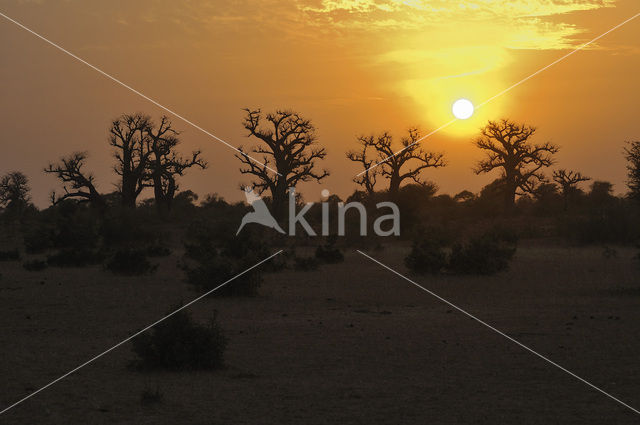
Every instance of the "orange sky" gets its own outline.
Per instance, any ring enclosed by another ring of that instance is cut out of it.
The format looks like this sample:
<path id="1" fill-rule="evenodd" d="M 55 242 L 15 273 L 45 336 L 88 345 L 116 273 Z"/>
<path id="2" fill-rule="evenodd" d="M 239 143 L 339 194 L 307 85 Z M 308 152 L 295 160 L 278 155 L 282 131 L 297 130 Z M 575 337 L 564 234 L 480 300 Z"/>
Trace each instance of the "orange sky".
<path id="1" fill-rule="evenodd" d="M 343 155 L 355 145 L 356 135 L 387 130 L 400 136 L 407 127 L 417 125 L 426 133 L 451 120 L 450 104 L 460 96 L 479 103 L 640 11 L 638 0 L 405 0 L 342 0 L 170 1 L 4 0 L 1 11 L 236 146 L 250 144 L 241 125 L 242 107 L 291 107 L 312 119 L 318 129 L 319 141 L 329 150 L 325 165 L 333 174 L 321 184 L 307 184 L 301 189 L 308 200 L 318 199 L 323 188 L 343 196 L 354 190 L 353 177 L 360 170 Z M 482 108 L 469 122 L 458 122 L 423 142 L 425 147 L 446 153 L 449 167 L 426 172 L 426 177 L 438 183 L 442 192 L 455 193 L 464 189 L 476 191 L 496 176 L 475 176 L 470 169 L 481 155 L 469 141 L 487 118 L 507 117 L 537 125 L 539 142 L 548 140 L 561 145 L 557 166 L 576 169 L 595 178 L 613 181 L 617 192 L 624 192 L 625 168 L 621 153 L 624 140 L 640 139 L 639 105 L 640 17 Z M 72 151 L 90 151 L 89 168 L 95 171 L 100 191 L 111 191 L 115 181 L 107 138 L 109 120 L 124 112 L 144 111 L 158 118 L 163 111 L 0 17 L 0 115 L 2 151 L 0 173 L 19 168 L 31 177 L 36 205 L 46 206 L 49 191 L 59 187 L 54 178 L 41 172 L 46 163 Z M 200 147 L 212 166 L 206 171 L 192 171 L 181 185 L 202 194 L 216 192 L 231 200 L 241 200 L 240 183 L 249 181 L 240 175 L 233 151 L 177 119 L 173 121 L 182 132 L 184 153 Z"/>

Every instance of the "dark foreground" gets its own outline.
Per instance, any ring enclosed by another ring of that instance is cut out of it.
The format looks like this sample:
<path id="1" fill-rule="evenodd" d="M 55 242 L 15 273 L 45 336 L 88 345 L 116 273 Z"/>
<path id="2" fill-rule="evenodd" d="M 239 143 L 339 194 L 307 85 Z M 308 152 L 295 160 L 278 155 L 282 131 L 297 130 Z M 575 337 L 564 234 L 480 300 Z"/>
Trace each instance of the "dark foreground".
<path id="1" fill-rule="evenodd" d="M 177 424 L 287 424 L 396 424 L 400 423 L 469 424 L 615 424 L 638 423 L 638 415 L 358 254 L 349 252 L 343 264 L 322 266 L 319 271 L 267 274 L 259 298 L 208 298 L 189 309 L 198 319 L 207 320 L 215 309 L 229 340 L 225 370 L 205 372 L 142 373 L 126 367 L 134 356 L 128 343 L 2 415 L 2 424 Z M 510 271 L 492 277 L 426 276 L 413 279 L 637 409 L 640 405 L 640 275 L 632 258 L 635 251 L 617 247 L 617 256 L 603 256 L 603 248 L 567 248 L 522 242 Z M 184 281 L 175 256 L 164 259 L 155 275 L 141 278 L 116 277 L 98 267 L 25 272 L 19 263 L 1 263 L 0 298 L 0 344 L 2 348 L 0 404 L 7 406 L 163 316 L 171 306 L 198 296 Z M 406 274 L 402 260 L 408 249 L 396 245 L 370 255 Z M 157 391 L 162 399 L 141 402 L 141 393 Z"/>

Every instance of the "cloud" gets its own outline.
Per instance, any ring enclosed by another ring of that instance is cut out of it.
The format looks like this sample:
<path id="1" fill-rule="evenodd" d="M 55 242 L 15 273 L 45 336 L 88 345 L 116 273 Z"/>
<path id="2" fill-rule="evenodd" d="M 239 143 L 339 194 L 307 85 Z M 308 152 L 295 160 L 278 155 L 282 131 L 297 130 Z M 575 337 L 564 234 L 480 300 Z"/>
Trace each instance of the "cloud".
<path id="1" fill-rule="evenodd" d="M 465 27 L 464 31 L 469 33 L 469 26 L 481 31 L 475 35 L 483 38 L 485 32 L 495 33 L 500 30 L 504 35 L 501 41 L 504 47 L 515 49 L 563 49 L 575 47 L 579 44 L 574 38 L 584 31 L 568 23 L 558 22 L 558 16 L 573 12 L 591 10 L 614 6 L 614 0 L 442 0 L 315 0 L 298 2 L 298 7 L 303 11 L 308 22 L 313 25 L 332 28 L 339 31 L 382 32 L 391 30 L 398 31 L 423 31 L 427 32 L 440 31 L 452 26 Z"/>

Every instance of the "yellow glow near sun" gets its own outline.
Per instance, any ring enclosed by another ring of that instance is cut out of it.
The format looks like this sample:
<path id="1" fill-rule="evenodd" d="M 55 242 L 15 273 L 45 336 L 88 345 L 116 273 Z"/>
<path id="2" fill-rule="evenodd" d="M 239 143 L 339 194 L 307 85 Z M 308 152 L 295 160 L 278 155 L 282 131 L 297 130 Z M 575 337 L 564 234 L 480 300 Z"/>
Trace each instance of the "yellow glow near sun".
<path id="1" fill-rule="evenodd" d="M 490 98 L 503 89 L 506 83 L 498 76 L 494 74 L 486 74 L 472 78 L 454 78 L 448 79 L 414 80 L 406 81 L 404 87 L 414 101 L 417 113 L 414 118 L 425 132 L 433 130 L 452 120 L 452 104 L 461 99 L 466 99 L 476 105 Z M 461 137 L 461 141 L 477 134 L 479 129 L 490 119 L 497 119 L 502 117 L 511 101 L 506 95 L 495 100 L 481 108 L 475 109 L 467 119 L 460 119 L 440 131 L 451 136 Z"/>
<path id="2" fill-rule="evenodd" d="M 410 122 L 416 122 L 423 131 L 429 132 L 452 120 L 452 106 L 457 100 L 467 99 L 476 105 L 492 97 L 506 87 L 512 78 L 504 70 L 511 61 L 508 56 L 508 52 L 501 48 L 493 46 L 471 46 L 456 48 L 442 48 L 432 52 L 422 51 L 422 55 L 407 50 L 399 51 L 391 57 L 387 54 L 386 59 L 398 65 L 403 73 L 412 75 L 396 83 L 396 89 L 402 93 L 406 93 L 413 102 L 409 109 L 415 112 L 406 119 Z M 486 106 L 475 110 L 467 119 L 461 119 L 441 130 L 443 134 L 459 137 L 461 141 L 475 135 L 487 120 L 502 117 L 511 101 L 507 96 L 495 100 Z"/>

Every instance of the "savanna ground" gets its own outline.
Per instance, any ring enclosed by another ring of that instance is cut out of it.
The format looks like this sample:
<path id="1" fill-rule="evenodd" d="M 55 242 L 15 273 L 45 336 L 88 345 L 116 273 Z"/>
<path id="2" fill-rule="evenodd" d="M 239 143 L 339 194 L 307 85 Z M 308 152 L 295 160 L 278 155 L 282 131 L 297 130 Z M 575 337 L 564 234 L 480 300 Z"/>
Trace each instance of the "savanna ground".
<path id="1" fill-rule="evenodd" d="M 357 253 L 346 250 L 346 261 L 310 272 L 287 271 L 266 274 L 259 296 L 251 298 L 207 298 L 188 308 L 198 320 L 207 320 L 215 311 L 229 341 L 223 370 L 198 372 L 141 372 L 127 367 L 134 357 L 129 342 L 2 415 L 3 424 L 175 424 L 348 423 L 527 424 L 614 424 L 637 423 L 637 415 Z M 604 252 L 604 247 L 570 247 L 550 240 L 523 240 L 508 271 L 492 276 L 411 276 L 402 263 L 410 246 L 397 242 L 369 254 L 634 407 L 640 406 L 640 277 L 632 248 L 618 247 Z M 49 269 L 39 272 L 26 272 L 19 262 L 2 262 L 0 288 L 2 405 L 6 406 L 42 386 L 166 314 L 169 307 L 199 296 L 184 280 L 184 274 L 176 265 L 181 252 L 160 260 L 156 274 L 140 277 L 120 277 L 103 270 L 101 266 L 81 269 Z M 140 401 L 144 391 L 161 394 L 161 400 Z"/>

